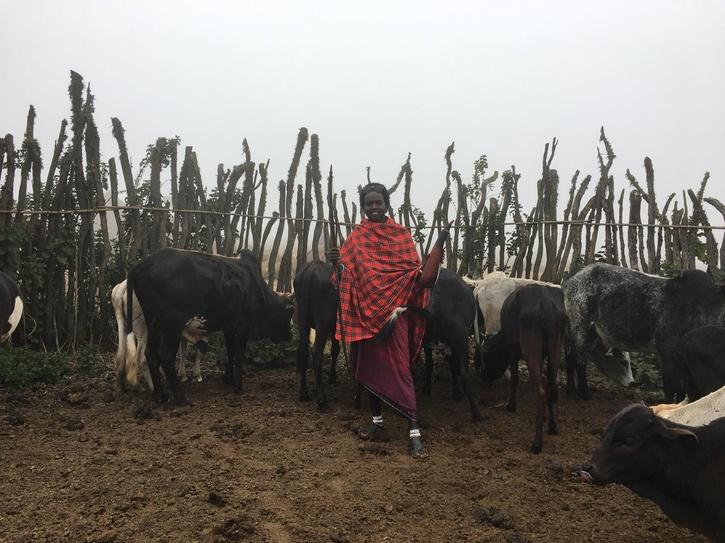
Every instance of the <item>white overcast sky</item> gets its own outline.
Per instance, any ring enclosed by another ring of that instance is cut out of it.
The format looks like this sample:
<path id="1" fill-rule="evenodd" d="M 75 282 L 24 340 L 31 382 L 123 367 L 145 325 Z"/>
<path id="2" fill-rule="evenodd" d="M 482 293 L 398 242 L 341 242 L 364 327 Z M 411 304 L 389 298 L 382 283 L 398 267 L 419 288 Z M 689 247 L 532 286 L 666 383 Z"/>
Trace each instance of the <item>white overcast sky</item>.
<path id="1" fill-rule="evenodd" d="M 617 190 L 629 186 L 624 176 L 627 167 L 644 182 L 643 158 L 653 158 L 660 204 L 669 192 L 697 186 L 706 170 L 712 173 L 708 194 L 725 200 L 725 1 L 658 0 L 462 2 L 394 1 L 223 2 L 74 0 L 69 2 L 0 0 L 0 130 L 21 141 L 28 104 L 37 107 L 36 133 L 48 162 L 61 118 L 69 116 L 68 83 L 71 68 L 92 84 L 104 160 L 117 154 L 110 123 L 112 115 L 122 119 L 134 167 L 157 137 L 178 135 L 197 151 L 206 185 L 212 187 L 218 162 L 228 167 L 241 162 L 241 141 L 247 137 L 256 163 L 269 158 L 272 181 L 286 176 L 298 128 L 304 126 L 320 136 L 323 170 L 333 163 L 337 189 L 352 189 L 364 181 L 365 167 L 371 165 L 374 179 L 391 185 L 408 152 L 412 152 L 414 203 L 430 212 L 443 186 L 445 148 L 455 140 L 454 167 L 469 181 L 474 159 L 486 153 L 491 169 L 502 171 L 514 164 L 522 174 L 522 199 L 531 204 L 544 144 L 556 136 L 560 142 L 554 165 L 563 181 L 564 192 L 575 169 L 597 176 L 596 145 L 603 124 L 617 155 L 613 171 Z M 712 223 L 723 223 L 709 207 Z"/>

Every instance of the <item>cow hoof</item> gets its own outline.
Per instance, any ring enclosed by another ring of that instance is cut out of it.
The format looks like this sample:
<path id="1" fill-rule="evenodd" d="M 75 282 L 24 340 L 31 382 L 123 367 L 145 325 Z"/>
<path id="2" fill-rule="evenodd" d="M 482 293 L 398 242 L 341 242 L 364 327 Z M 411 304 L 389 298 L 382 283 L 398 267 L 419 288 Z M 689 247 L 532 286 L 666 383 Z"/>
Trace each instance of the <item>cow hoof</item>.
<path id="1" fill-rule="evenodd" d="M 551 435 L 558 435 L 558 428 L 556 427 L 549 427 L 548 430 L 548 434 Z"/>
<path id="2" fill-rule="evenodd" d="M 337 382 L 336 377 L 334 374 L 330 374 L 328 378 L 328 384 L 336 384 Z"/>
<path id="3" fill-rule="evenodd" d="M 579 392 L 579 398 L 582 400 L 587 401 L 591 400 L 591 394 L 589 391 Z"/>
<path id="4" fill-rule="evenodd" d="M 299 393 L 299 401 L 302 402 L 306 402 L 310 400 L 310 397 L 307 391 L 305 391 Z"/>
<path id="5" fill-rule="evenodd" d="M 324 401 L 318 401 L 317 406 L 319 412 L 329 412 L 330 410 L 326 400 L 322 400 Z"/>
<path id="6" fill-rule="evenodd" d="M 531 447 L 531 452 L 534 454 L 538 454 L 542 452 L 542 444 L 533 444 Z"/>
<path id="7" fill-rule="evenodd" d="M 183 383 L 187 382 L 187 376 L 185 375 L 181 376 L 180 375 L 179 381 Z"/>
<path id="8" fill-rule="evenodd" d="M 483 418 L 480 412 L 474 412 L 472 415 L 472 420 L 475 422 L 479 422 L 483 420 Z"/>
<path id="9" fill-rule="evenodd" d="M 516 410 L 516 404 L 514 403 L 507 403 L 505 407 L 505 409 L 509 412 L 515 412 Z"/>
<path id="10" fill-rule="evenodd" d="M 195 377 L 196 382 L 201 383 L 203 380 L 202 375 L 201 377 L 200 375 Z"/>

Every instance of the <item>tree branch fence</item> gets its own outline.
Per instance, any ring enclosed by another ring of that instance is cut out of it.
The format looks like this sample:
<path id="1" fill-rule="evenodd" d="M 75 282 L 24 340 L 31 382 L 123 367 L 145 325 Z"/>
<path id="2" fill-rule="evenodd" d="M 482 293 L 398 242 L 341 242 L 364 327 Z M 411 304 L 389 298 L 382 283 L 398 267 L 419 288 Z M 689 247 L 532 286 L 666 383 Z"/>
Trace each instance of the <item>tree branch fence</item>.
<path id="1" fill-rule="evenodd" d="M 30 105 L 24 137 L 18 149 L 11 133 L 0 139 L 0 268 L 17 280 L 25 298 L 25 318 L 13 341 L 48 350 L 73 350 L 87 341 L 109 347 L 116 341 L 110 291 L 136 262 L 164 246 L 235 256 L 246 248 L 258 256 L 269 284 L 281 291 L 291 291 L 294 271 L 310 260 L 323 258 L 330 241 L 330 215 L 335 214 L 339 243 L 349 236 L 361 210 L 345 190 L 330 195 L 334 174 L 331 166 L 323 188 L 318 135 L 299 129 L 286 179 L 279 179 L 277 206 L 272 210 L 268 160 L 255 162 L 245 138 L 239 164 L 228 168 L 219 163 L 214 188 L 207 190 L 194 148 L 187 145 L 179 157 L 180 138 L 162 137 L 148 147 L 134 177 L 121 120 L 110 119 L 118 155 L 102 162 L 99 151 L 100 136 L 94 116 L 94 96 L 79 74 L 72 72 L 68 91 L 71 103 L 70 134 L 67 120 L 63 120 L 44 177 L 40 146 L 34 136 L 35 109 Z M 422 255 L 426 253 L 443 225 L 454 219 L 453 235 L 446 246 L 446 267 L 475 278 L 494 270 L 506 270 L 512 275 L 560 283 L 568 270 L 599 261 L 670 276 L 701 263 L 717 276 L 725 266 L 725 237 L 718 243 L 714 232 L 725 228 L 712 225 L 707 212 L 715 209 L 725 222 L 725 204 L 704 194 L 710 175 L 706 172 L 696 188 L 668 195 L 662 208 L 658 207 L 653 162 L 644 158 L 645 186 L 627 169 L 626 178 L 629 187 L 616 194 L 611 169 L 616 155 L 602 127 L 598 147 L 599 176 L 588 195 L 592 177 L 573 173 L 567 194 L 560 191 L 560 176 L 553 166 L 558 140 L 544 145 L 541 176 L 536 183 L 523 182 L 514 165 L 502 173 L 490 172 L 486 155 L 475 161 L 470 183 L 453 167 L 454 142 L 443 152 L 442 193 L 428 223 L 426 214 L 413 204 L 414 184 L 411 155 L 407 156 L 396 179 L 389 184 L 391 195 L 402 189 L 402 204 L 389 212 L 410 229 Z M 536 191 L 536 205 L 526 214 L 522 208 L 520 193 Z M 170 195 L 162 192 L 162 179 L 170 180 Z M 567 198 L 562 215 L 558 207 L 563 193 Z M 643 204 L 648 216 L 642 223 Z M 626 223 L 625 199 L 629 203 Z"/>

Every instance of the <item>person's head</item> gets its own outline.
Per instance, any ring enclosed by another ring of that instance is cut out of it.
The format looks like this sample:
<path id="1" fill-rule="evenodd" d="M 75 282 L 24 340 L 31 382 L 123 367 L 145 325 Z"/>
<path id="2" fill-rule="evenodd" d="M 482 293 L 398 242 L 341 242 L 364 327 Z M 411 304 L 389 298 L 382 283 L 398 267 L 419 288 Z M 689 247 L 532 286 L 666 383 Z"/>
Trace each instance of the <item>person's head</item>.
<path id="1" fill-rule="evenodd" d="M 379 183 L 369 183 L 360 189 L 360 205 L 368 220 L 375 222 L 383 222 L 386 218 L 386 212 L 389 206 L 389 195 L 385 186 Z"/>

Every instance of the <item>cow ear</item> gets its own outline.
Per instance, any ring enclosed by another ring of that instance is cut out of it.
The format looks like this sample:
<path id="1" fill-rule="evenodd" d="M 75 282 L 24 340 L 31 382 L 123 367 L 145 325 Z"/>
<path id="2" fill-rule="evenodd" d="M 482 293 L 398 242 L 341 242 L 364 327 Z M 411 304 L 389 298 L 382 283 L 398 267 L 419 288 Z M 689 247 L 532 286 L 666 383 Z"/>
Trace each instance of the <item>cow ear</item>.
<path id="1" fill-rule="evenodd" d="M 676 427 L 668 427 L 662 423 L 660 434 L 668 440 L 683 440 L 688 442 L 688 444 L 697 444 L 699 440 L 696 434 L 686 428 Z"/>

